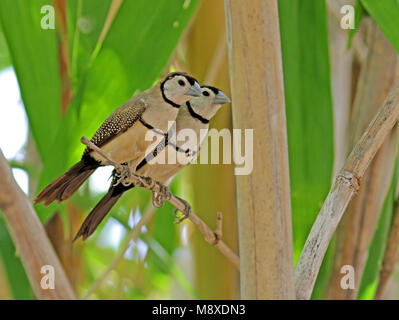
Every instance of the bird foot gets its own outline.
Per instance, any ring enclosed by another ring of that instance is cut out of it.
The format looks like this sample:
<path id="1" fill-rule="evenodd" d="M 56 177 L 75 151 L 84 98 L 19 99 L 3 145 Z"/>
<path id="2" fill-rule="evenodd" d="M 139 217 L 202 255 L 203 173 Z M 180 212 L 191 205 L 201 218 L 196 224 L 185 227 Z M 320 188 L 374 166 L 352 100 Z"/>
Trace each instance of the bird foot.
<path id="1" fill-rule="evenodd" d="M 160 192 L 153 192 L 152 195 L 152 202 L 154 206 L 158 208 L 164 205 L 165 201 L 170 199 L 171 195 L 169 188 L 161 184 L 159 184 L 160 188 Z"/>
<path id="2" fill-rule="evenodd" d="M 116 172 L 114 176 L 118 178 L 114 184 L 114 186 L 116 186 L 121 183 L 124 186 L 128 186 L 132 183 L 127 179 L 130 177 L 131 173 L 128 165 L 126 164 L 122 164 L 123 169 L 122 172 Z"/>
<path id="3" fill-rule="evenodd" d="M 179 219 L 179 220 L 175 222 L 175 224 L 179 224 L 180 223 L 186 219 L 188 218 L 192 211 L 190 204 L 185 200 L 180 198 L 181 197 L 174 196 L 177 198 L 183 203 L 185 207 L 183 211 L 182 211 L 179 209 L 175 209 L 174 212 L 175 217 Z M 183 214 L 183 216 L 179 218 L 177 215 L 178 211 L 181 211 Z"/>

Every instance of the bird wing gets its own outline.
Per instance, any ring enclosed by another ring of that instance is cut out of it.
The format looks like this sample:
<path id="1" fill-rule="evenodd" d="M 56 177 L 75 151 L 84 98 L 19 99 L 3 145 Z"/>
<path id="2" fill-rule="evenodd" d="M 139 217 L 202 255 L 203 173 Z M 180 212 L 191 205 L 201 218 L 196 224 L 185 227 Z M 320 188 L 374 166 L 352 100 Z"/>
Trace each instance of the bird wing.
<path id="1" fill-rule="evenodd" d="M 120 134 L 126 131 L 130 128 L 140 119 L 147 107 L 147 103 L 141 98 L 139 99 L 132 99 L 127 102 L 123 105 L 118 108 L 107 118 L 94 135 L 91 140 L 96 146 L 101 147 L 116 137 Z M 84 152 L 84 156 L 92 151 L 88 146 Z"/>

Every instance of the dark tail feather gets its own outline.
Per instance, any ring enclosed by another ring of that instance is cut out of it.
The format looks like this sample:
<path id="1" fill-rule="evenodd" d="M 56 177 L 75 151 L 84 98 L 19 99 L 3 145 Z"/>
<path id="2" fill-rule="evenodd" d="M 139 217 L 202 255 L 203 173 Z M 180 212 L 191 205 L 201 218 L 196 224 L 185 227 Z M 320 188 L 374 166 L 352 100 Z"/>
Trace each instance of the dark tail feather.
<path id="1" fill-rule="evenodd" d="M 112 185 L 109 190 L 107 194 L 101 199 L 95 207 L 86 218 L 75 237 L 73 241 L 77 240 L 81 235 L 84 241 L 93 233 L 104 218 L 119 199 L 123 194 L 126 191 L 134 187 L 134 185 L 128 186 L 123 186 L 121 183 L 116 186 Z"/>
<path id="2" fill-rule="evenodd" d="M 39 203 L 43 201 L 45 206 L 49 205 L 51 203 L 56 200 L 60 202 L 65 200 L 72 196 L 76 191 L 89 177 L 100 165 L 96 160 L 89 156 L 84 156 L 81 160 L 65 173 L 58 178 L 52 182 L 42 191 L 39 194 L 34 201 L 35 204 Z"/>

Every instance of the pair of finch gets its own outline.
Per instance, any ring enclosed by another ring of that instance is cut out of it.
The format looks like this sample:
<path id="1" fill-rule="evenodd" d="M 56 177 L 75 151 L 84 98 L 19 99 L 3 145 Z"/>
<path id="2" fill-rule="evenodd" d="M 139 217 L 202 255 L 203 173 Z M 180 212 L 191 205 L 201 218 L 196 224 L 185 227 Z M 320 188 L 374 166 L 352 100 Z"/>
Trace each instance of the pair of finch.
<path id="1" fill-rule="evenodd" d="M 134 96 L 110 115 L 95 133 L 91 141 L 105 152 L 116 162 L 124 164 L 126 171 L 120 174 L 120 180 L 115 170 L 113 174 L 113 180 L 108 192 L 99 202 L 87 217 L 76 235 L 75 240 L 81 237 L 85 239 L 91 235 L 124 192 L 135 186 L 131 184 L 127 185 L 121 182 L 128 172 L 133 172 L 139 175 L 149 177 L 161 183 L 165 183 L 187 164 L 196 158 L 209 126 L 209 121 L 216 113 L 223 104 L 230 102 L 229 98 L 219 89 L 209 86 L 200 86 L 194 78 L 185 73 L 178 72 L 168 74 L 165 79 L 154 86 Z M 108 165 L 107 160 L 87 146 L 80 161 L 58 178 L 49 184 L 35 199 L 34 204 L 42 202 L 47 206 L 55 200 L 61 202 L 71 197 L 98 167 Z M 194 131 L 198 138 L 191 143 L 172 141 L 167 137 L 173 122 L 177 133 L 184 129 L 190 129 Z M 159 157 L 165 159 L 170 152 L 183 153 L 189 160 L 184 163 L 178 162 L 147 161 L 150 159 L 155 160 Z M 155 135 L 162 136 L 162 142 L 155 149 L 151 149 L 153 141 L 146 136 L 150 132 Z"/>

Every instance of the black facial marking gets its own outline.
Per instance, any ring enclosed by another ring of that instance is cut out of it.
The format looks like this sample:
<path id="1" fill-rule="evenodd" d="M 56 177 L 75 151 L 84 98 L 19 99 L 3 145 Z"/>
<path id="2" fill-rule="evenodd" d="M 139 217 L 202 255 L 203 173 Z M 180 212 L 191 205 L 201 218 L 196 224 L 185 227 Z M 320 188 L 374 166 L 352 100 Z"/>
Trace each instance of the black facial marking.
<path id="1" fill-rule="evenodd" d="M 174 76 L 170 75 L 160 84 L 160 88 L 162 96 L 165 102 L 166 102 L 176 108 L 180 108 L 180 105 L 172 101 L 166 97 L 164 90 L 164 86 L 166 82 L 167 81 L 174 77 Z"/>
<path id="2" fill-rule="evenodd" d="M 178 83 L 180 86 L 184 86 L 185 84 L 186 83 L 182 80 L 179 80 Z"/>
<path id="3" fill-rule="evenodd" d="M 191 86 L 192 86 L 198 81 L 194 78 L 190 76 L 186 75 L 185 76 L 186 80 L 187 79 Z"/>
<path id="4" fill-rule="evenodd" d="M 204 91 L 202 94 L 205 96 L 209 96 L 211 94 L 207 91 Z"/>
<path id="5" fill-rule="evenodd" d="M 187 101 L 186 104 L 187 107 L 191 116 L 194 118 L 198 119 L 200 121 L 205 124 L 209 123 L 209 120 L 204 118 L 200 115 L 195 112 L 192 107 L 189 101 Z"/>
<path id="6" fill-rule="evenodd" d="M 164 86 L 166 82 L 167 81 L 175 77 L 176 76 L 181 76 L 185 77 L 190 84 L 190 85 L 194 85 L 197 81 L 186 73 L 182 72 L 174 72 L 172 73 L 171 73 L 161 82 L 160 87 L 163 99 L 165 99 L 163 100 L 174 107 L 179 108 L 180 108 L 180 105 L 177 104 L 167 98 L 164 91 Z"/>
<path id="7" fill-rule="evenodd" d="M 176 76 L 181 76 L 185 77 L 190 84 L 190 85 L 194 85 L 196 81 L 197 83 L 198 81 L 196 79 L 188 75 L 187 73 L 183 72 L 172 72 L 174 73 L 170 73 L 163 81 L 163 83 L 170 79 L 171 79 Z"/>
<path id="8" fill-rule="evenodd" d="M 217 94 L 221 91 L 219 89 L 211 86 L 202 86 L 202 88 L 206 88 L 210 89 L 213 93 Z"/>

